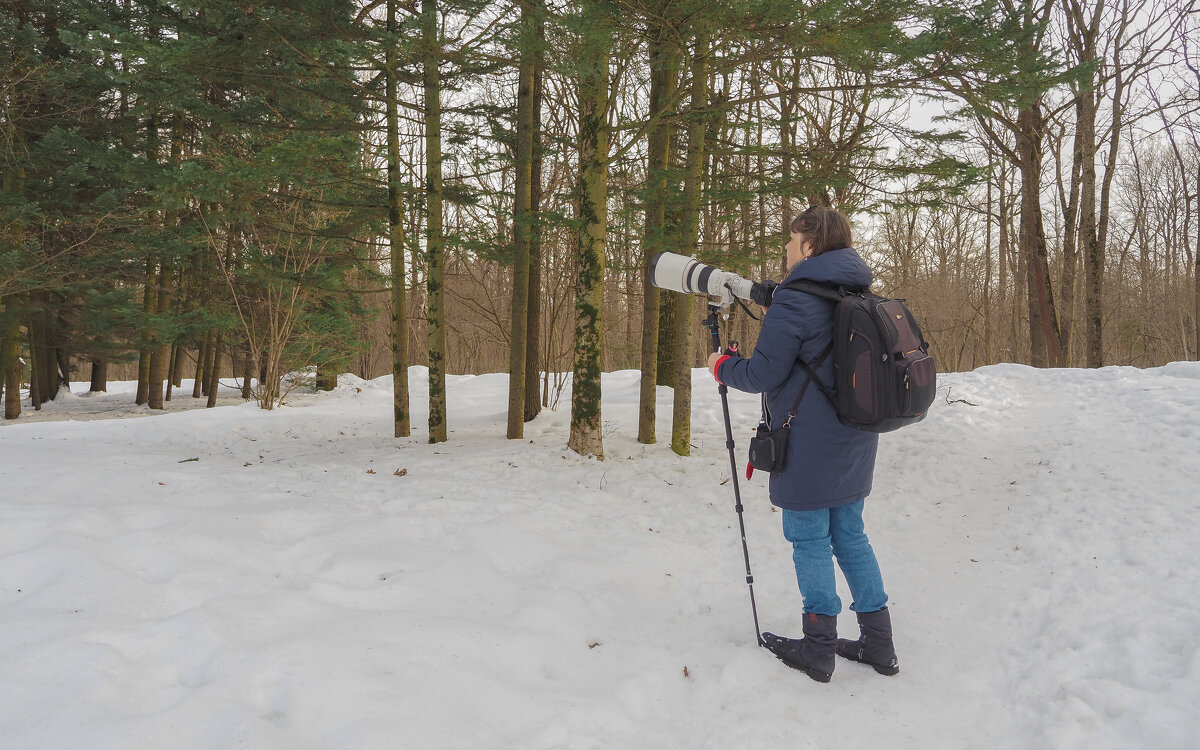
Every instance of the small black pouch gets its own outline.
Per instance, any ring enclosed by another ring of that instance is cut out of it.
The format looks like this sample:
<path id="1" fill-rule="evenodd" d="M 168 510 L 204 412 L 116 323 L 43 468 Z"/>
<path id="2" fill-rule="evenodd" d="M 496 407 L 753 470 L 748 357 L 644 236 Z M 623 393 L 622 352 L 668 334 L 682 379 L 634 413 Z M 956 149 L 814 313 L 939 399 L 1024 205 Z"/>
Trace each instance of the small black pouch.
<path id="1" fill-rule="evenodd" d="M 770 430 L 766 422 L 761 422 L 757 428 L 756 435 L 749 441 L 749 464 L 755 469 L 768 472 L 778 472 L 784 469 L 786 462 L 786 453 L 787 441 L 790 430 L 790 424 L 775 430 Z"/>
<path id="2" fill-rule="evenodd" d="M 764 395 L 762 416 L 754 437 L 750 439 L 748 462 L 753 469 L 772 473 L 782 471 L 786 466 L 787 445 L 791 423 L 809 385 L 815 376 L 815 368 L 811 369 L 806 365 L 808 375 L 801 388 L 783 425 L 779 429 L 771 430 Z M 819 366 L 832 349 L 832 343 L 814 360 L 814 366 Z"/>

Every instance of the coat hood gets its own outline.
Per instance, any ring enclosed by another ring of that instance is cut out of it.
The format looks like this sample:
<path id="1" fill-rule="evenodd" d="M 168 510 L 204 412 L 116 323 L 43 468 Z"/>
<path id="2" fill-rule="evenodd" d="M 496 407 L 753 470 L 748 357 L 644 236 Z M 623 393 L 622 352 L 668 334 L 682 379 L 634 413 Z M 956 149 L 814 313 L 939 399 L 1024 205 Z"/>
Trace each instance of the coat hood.
<path id="1" fill-rule="evenodd" d="M 783 283 L 802 279 L 817 282 L 854 286 L 869 287 L 873 279 L 873 275 L 870 269 L 854 248 L 843 248 L 824 253 L 818 256 L 802 261 L 794 266 Z"/>

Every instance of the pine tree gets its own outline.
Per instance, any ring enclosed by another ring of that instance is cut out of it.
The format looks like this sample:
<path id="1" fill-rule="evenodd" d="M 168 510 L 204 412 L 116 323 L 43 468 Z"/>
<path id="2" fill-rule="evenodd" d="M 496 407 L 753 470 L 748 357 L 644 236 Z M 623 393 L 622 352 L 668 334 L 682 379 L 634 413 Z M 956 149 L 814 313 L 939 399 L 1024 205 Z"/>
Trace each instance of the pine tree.
<path id="1" fill-rule="evenodd" d="M 363 106 L 352 63 L 364 56 L 351 4 L 343 0 L 308 0 L 304 2 L 267 2 L 249 6 L 233 2 L 209 3 L 202 12 L 171 18 L 175 32 L 144 50 L 147 71 L 172 84 L 143 103 L 183 114 L 181 127 L 189 146 L 179 157 L 166 160 L 155 178 L 160 185 L 153 208 L 166 218 L 149 238 L 162 254 L 157 266 L 166 269 L 186 268 L 207 275 L 220 293 L 195 295 L 189 302 L 190 329 L 168 329 L 168 340 L 184 335 L 209 340 L 202 374 L 211 403 L 221 362 L 216 350 L 242 350 L 246 359 L 259 363 L 260 405 L 271 409 L 281 396 L 280 379 L 286 372 L 315 367 L 318 373 L 339 372 L 355 350 L 363 310 L 352 284 L 366 272 L 364 245 L 356 238 L 381 218 L 363 167 L 360 117 Z M 174 307 L 163 304 L 160 318 L 169 316 Z"/>
<path id="2" fill-rule="evenodd" d="M 1047 116 L 1042 96 L 1050 86 L 1065 79 L 1060 66 L 1048 57 L 1045 36 L 1053 2 L 1021 3 L 1006 2 L 960 8 L 931 6 L 930 29 L 917 38 L 937 51 L 916 62 L 920 76 L 963 103 L 987 135 L 991 146 L 1021 172 L 1019 247 L 1027 283 L 1027 305 L 1034 366 L 1057 366 L 1062 363 L 1061 335 L 1051 279 L 1041 199 L 1043 148 Z"/>
<path id="3" fill-rule="evenodd" d="M 129 155 L 118 102 L 113 95 L 114 60 L 91 41 L 114 31 L 113 8 L 75 0 L 59 0 L 34 3 L 23 0 L 0 7 L 0 54 L 6 67 L 0 79 L 0 139 L 0 172 L 3 176 L 3 199 L 0 203 L 0 296 L 10 348 L 23 323 L 26 331 L 32 402 L 35 408 L 53 397 L 72 375 L 71 360 L 75 352 L 119 354 L 120 346 L 98 340 L 115 338 L 112 331 L 96 331 L 98 320 L 119 325 L 131 312 L 126 303 L 122 231 L 135 223 L 126 200 L 132 189 L 123 181 Z M 19 413 L 19 401 L 9 405 Z"/>

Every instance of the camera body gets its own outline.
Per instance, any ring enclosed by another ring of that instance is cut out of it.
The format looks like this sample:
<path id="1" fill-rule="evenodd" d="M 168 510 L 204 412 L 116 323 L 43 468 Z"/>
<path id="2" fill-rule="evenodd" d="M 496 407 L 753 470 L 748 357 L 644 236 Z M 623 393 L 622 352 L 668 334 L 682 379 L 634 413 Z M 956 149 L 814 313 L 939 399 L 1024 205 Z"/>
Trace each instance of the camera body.
<path id="1" fill-rule="evenodd" d="M 733 303 L 735 298 L 751 301 L 764 307 L 769 306 L 776 283 L 772 281 L 753 282 L 728 271 L 721 270 L 700 262 L 696 258 L 664 251 L 656 255 L 650 266 L 649 279 L 655 287 L 683 293 L 700 294 L 720 298 L 720 307 L 727 307 Z"/>

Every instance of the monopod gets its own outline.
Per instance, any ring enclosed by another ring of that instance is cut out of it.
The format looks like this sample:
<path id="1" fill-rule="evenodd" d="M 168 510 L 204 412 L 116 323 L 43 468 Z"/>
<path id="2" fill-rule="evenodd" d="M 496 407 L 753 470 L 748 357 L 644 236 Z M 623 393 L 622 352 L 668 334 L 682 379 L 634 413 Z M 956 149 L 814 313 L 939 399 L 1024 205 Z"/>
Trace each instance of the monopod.
<path id="1" fill-rule="evenodd" d="M 762 639 L 757 612 L 753 586 L 754 582 L 749 558 L 737 466 L 734 450 L 734 445 L 728 401 L 728 387 L 723 383 L 719 383 L 719 390 L 723 409 L 727 448 L 729 453 L 735 502 L 735 509 L 737 513 L 746 570 L 746 580 L 749 590 L 750 600 L 754 622 L 756 643 L 760 646 L 765 646 Z M 718 353 L 722 350 L 720 338 L 718 312 L 721 308 L 720 303 L 708 303 L 709 314 L 704 323 L 711 336 L 712 351 Z M 737 343 L 732 341 L 726 353 L 732 354 L 737 352 Z"/>

